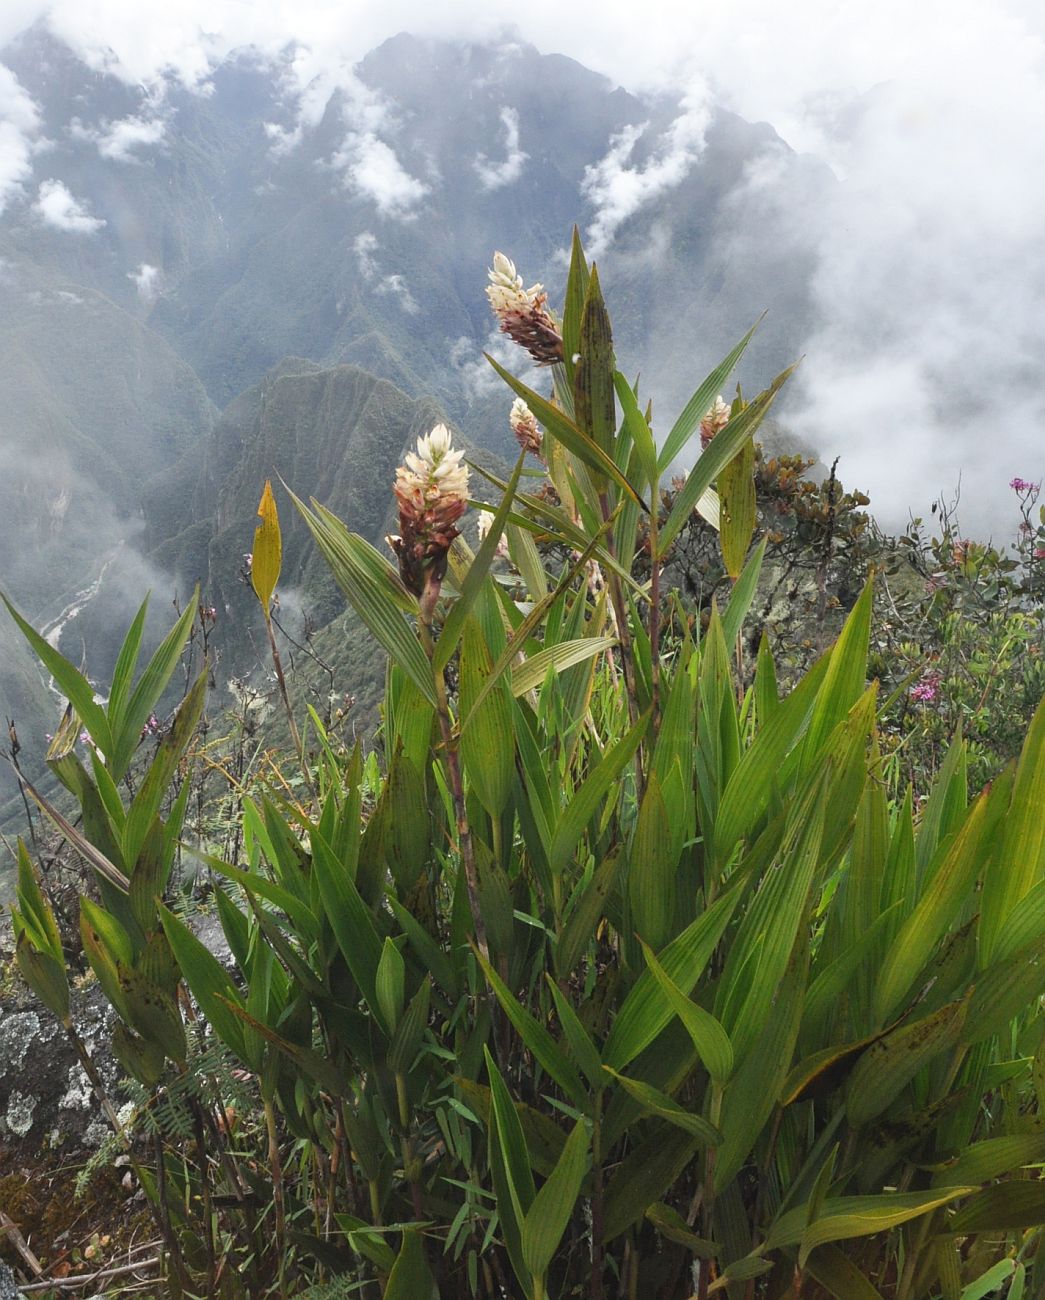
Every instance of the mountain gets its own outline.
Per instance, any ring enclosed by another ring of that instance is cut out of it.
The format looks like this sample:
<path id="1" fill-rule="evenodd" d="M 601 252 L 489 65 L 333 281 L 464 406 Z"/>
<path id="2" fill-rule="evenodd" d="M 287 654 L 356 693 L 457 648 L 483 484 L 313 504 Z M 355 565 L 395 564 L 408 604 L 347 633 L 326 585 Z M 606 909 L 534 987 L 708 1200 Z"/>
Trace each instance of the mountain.
<path id="1" fill-rule="evenodd" d="M 156 591 L 157 619 L 169 599 L 186 600 L 196 580 L 230 626 L 247 617 L 249 591 L 237 577 L 263 479 L 280 475 L 301 495 L 314 494 L 375 539 L 385 527 L 393 468 L 407 442 L 445 415 L 475 447 L 506 452 L 510 396 L 480 355 L 485 348 L 523 369 L 527 361 L 496 334 L 483 289 L 494 248 L 508 252 L 527 281 L 545 278 L 553 304 L 562 292 L 568 231 L 577 221 L 599 260 L 614 317 L 618 358 L 654 398 L 657 428 L 754 320 L 770 310 L 745 363 L 745 387 L 756 387 L 797 356 L 810 319 L 808 254 L 787 246 L 782 208 L 788 197 L 831 182 L 821 165 L 790 152 L 771 128 L 669 99 L 642 100 L 570 60 L 517 42 L 483 45 L 394 37 L 327 84 L 294 87 L 292 50 L 273 62 L 246 50 L 226 60 L 197 91 L 170 79 L 144 87 L 87 64 L 39 23 L 0 52 L 34 112 L 30 174 L 0 214 L 0 586 L 98 679 L 106 678 L 118 630 L 146 588 Z M 0 636 L 0 700 L 35 738 L 55 706 L 4 623 Z M 328 620 L 341 605 L 295 520 L 288 519 L 286 584 L 304 590 L 315 619 Z"/>

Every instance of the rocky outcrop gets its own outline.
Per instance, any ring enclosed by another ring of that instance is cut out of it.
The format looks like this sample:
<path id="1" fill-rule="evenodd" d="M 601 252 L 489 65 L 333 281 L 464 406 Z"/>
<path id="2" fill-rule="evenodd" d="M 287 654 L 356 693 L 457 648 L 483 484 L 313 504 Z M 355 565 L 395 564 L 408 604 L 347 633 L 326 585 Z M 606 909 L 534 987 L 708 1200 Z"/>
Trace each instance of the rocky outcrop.
<path id="1" fill-rule="evenodd" d="M 0 988 L 0 1147 L 8 1154 L 29 1160 L 51 1150 L 71 1154 L 96 1149 L 110 1132 L 74 1049 L 55 1017 L 33 999 L 16 975 Z M 74 1023 L 119 1107 L 120 1099 L 116 1090 L 117 1068 L 108 1050 L 111 1011 L 100 989 L 93 982 L 73 993 Z"/>

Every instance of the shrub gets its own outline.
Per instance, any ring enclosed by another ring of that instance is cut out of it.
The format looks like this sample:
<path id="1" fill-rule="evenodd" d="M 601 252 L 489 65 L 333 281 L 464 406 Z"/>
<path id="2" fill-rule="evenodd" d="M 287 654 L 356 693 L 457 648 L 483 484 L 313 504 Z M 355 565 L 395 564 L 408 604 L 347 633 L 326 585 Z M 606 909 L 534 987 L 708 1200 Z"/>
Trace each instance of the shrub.
<path id="1" fill-rule="evenodd" d="M 158 1135 L 154 1167 L 141 1171 L 169 1249 L 171 1286 L 220 1294 L 292 1293 L 337 1274 L 363 1294 L 403 1297 L 623 1295 L 919 1297 L 985 1294 L 994 1279 L 1022 1293 L 1045 1219 L 1042 996 L 1045 949 L 1045 707 L 1038 708 L 1017 761 L 969 800 L 966 741 L 954 740 L 931 789 L 888 798 L 875 683 L 867 685 L 873 587 L 865 584 L 836 641 L 782 696 L 765 639 L 747 681 L 742 637 L 766 544 L 755 545 L 754 435 L 787 374 L 750 402 L 714 406 L 747 338 L 699 388 L 657 449 L 639 393 L 617 368 L 598 277 L 576 240 L 561 322 L 499 255 L 491 297 L 505 330 L 552 370 L 554 401 L 495 366 L 518 399 L 521 454 L 475 554 L 456 531 L 468 503 L 467 470 L 444 429 L 424 438 L 398 475 L 396 567 L 317 503 L 295 501 L 347 598 L 389 659 L 380 768 L 331 744 L 316 715 L 294 735 L 306 783 L 243 805 L 243 860 L 229 863 L 196 849 L 227 886 L 215 898 L 235 967 L 227 971 L 163 899 L 185 801 L 164 799 L 190 740 L 203 686 L 191 690 L 133 795 L 122 783 L 134 740 L 187 634 L 180 624 L 132 691 L 137 634 L 132 630 L 107 702 L 22 624 L 93 741 L 89 764 L 56 749 L 50 763 L 80 805 L 83 829 L 60 823 L 100 878 L 101 903 L 82 902 L 84 949 L 118 1016 L 113 1049 L 156 1106 L 182 1101 L 192 1119 L 179 1146 Z M 663 565 L 695 508 L 717 525 L 730 592 L 703 627 L 665 586 Z M 24 850 L 16 922 L 21 969 L 46 1002 L 67 1019 L 62 950 Z M 280 525 L 267 487 L 253 549 L 253 582 L 267 616 L 279 574 Z M 214 1051 L 254 1079 L 259 1113 L 232 1128 Z M 664 504 L 661 480 L 713 416 L 702 453 Z M 526 455 L 542 456 L 553 491 L 523 491 Z"/>

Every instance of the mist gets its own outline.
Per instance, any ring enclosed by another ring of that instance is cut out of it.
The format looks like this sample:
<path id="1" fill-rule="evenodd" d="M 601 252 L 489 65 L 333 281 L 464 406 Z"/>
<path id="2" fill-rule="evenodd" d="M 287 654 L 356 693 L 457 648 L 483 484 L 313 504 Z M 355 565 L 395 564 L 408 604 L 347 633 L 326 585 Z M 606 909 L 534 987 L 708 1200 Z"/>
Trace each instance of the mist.
<path id="1" fill-rule="evenodd" d="M 772 124 L 786 146 L 823 163 L 823 170 L 777 167 L 771 154 L 749 169 L 732 198 L 739 220 L 723 245 L 723 257 L 758 256 L 759 266 L 788 276 L 791 258 L 808 267 L 812 316 L 797 344 L 804 359 L 782 410 L 787 425 L 826 462 L 839 456 L 842 480 L 867 490 L 882 521 L 894 526 L 961 483 L 963 525 L 971 532 L 1005 534 L 1011 517 L 1011 477 L 1042 478 L 1045 253 L 1035 225 L 1045 186 L 1045 140 L 1039 132 L 1045 106 L 1044 15 L 1030 3 L 885 4 L 875 7 L 807 0 L 799 14 L 759 0 L 696 11 L 680 3 L 655 3 L 638 23 L 630 4 L 583 5 L 568 12 L 544 0 L 520 10 L 499 0 L 476 12 L 428 7 L 405 0 L 383 6 L 243 5 L 230 1 L 174 0 L 161 17 L 125 0 L 60 0 L 49 6 L 27 3 L 4 7 L 0 43 L 34 20 L 44 20 L 91 64 L 149 89 L 150 123 L 162 120 L 164 87 L 172 78 L 203 95 L 214 64 L 245 44 L 279 68 L 286 120 L 270 124 L 273 148 L 292 151 L 338 89 L 346 104 L 342 145 L 329 159 L 351 193 L 370 198 L 381 222 L 414 221 L 439 188 L 438 174 L 410 168 L 408 139 L 395 107 L 362 87 L 354 65 L 369 49 L 398 30 L 466 40 L 527 41 L 570 56 L 650 100 L 650 120 L 617 137 L 588 164 L 586 237 L 594 251 L 612 259 L 628 222 L 656 226 L 657 210 L 699 167 L 707 122 L 720 107 Z M 0 139 L 0 188 L 81 229 L 100 219 L 78 195 L 47 186 L 47 145 L 33 106 L 12 78 L 0 83 L 6 121 Z M 506 192 L 526 176 L 527 144 L 509 108 L 475 164 L 486 185 Z M 148 132 L 142 118 L 106 124 L 98 148 L 131 147 Z M 381 290 L 413 311 L 408 288 L 388 274 Z"/>

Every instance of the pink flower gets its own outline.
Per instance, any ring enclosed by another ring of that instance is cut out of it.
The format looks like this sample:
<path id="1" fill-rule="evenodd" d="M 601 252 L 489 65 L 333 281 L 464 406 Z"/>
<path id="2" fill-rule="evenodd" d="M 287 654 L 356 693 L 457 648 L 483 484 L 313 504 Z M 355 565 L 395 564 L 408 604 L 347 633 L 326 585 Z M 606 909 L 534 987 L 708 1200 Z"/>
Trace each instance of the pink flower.
<path id="1" fill-rule="evenodd" d="M 713 404 L 701 419 L 700 424 L 700 437 L 702 449 L 707 447 L 713 439 L 726 425 L 730 418 L 730 408 L 719 395 Z"/>
<path id="2" fill-rule="evenodd" d="M 1041 483 L 1034 483 L 1017 476 L 1011 480 L 1009 486 L 1017 493 L 1021 495 L 1036 494 L 1040 491 Z"/>
<path id="3" fill-rule="evenodd" d="M 502 253 L 495 251 L 492 268 L 488 274 L 490 283 L 486 291 L 491 307 L 499 322 L 501 331 L 527 350 L 539 364 L 552 364 L 563 360 L 563 343 L 559 325 L 546 308 L 547 294 L 539 282 L 526 289 L 513 262 Z"/>
<path id="4" fill-rule="evenodd" d="M 930 703 L 936 701 L 942 677 L 937 673 L 929 673 L 924 676 L 920 682 L 913 686 L 910 692 L 910 697 L 913 701 L 921 703 Z"/>

